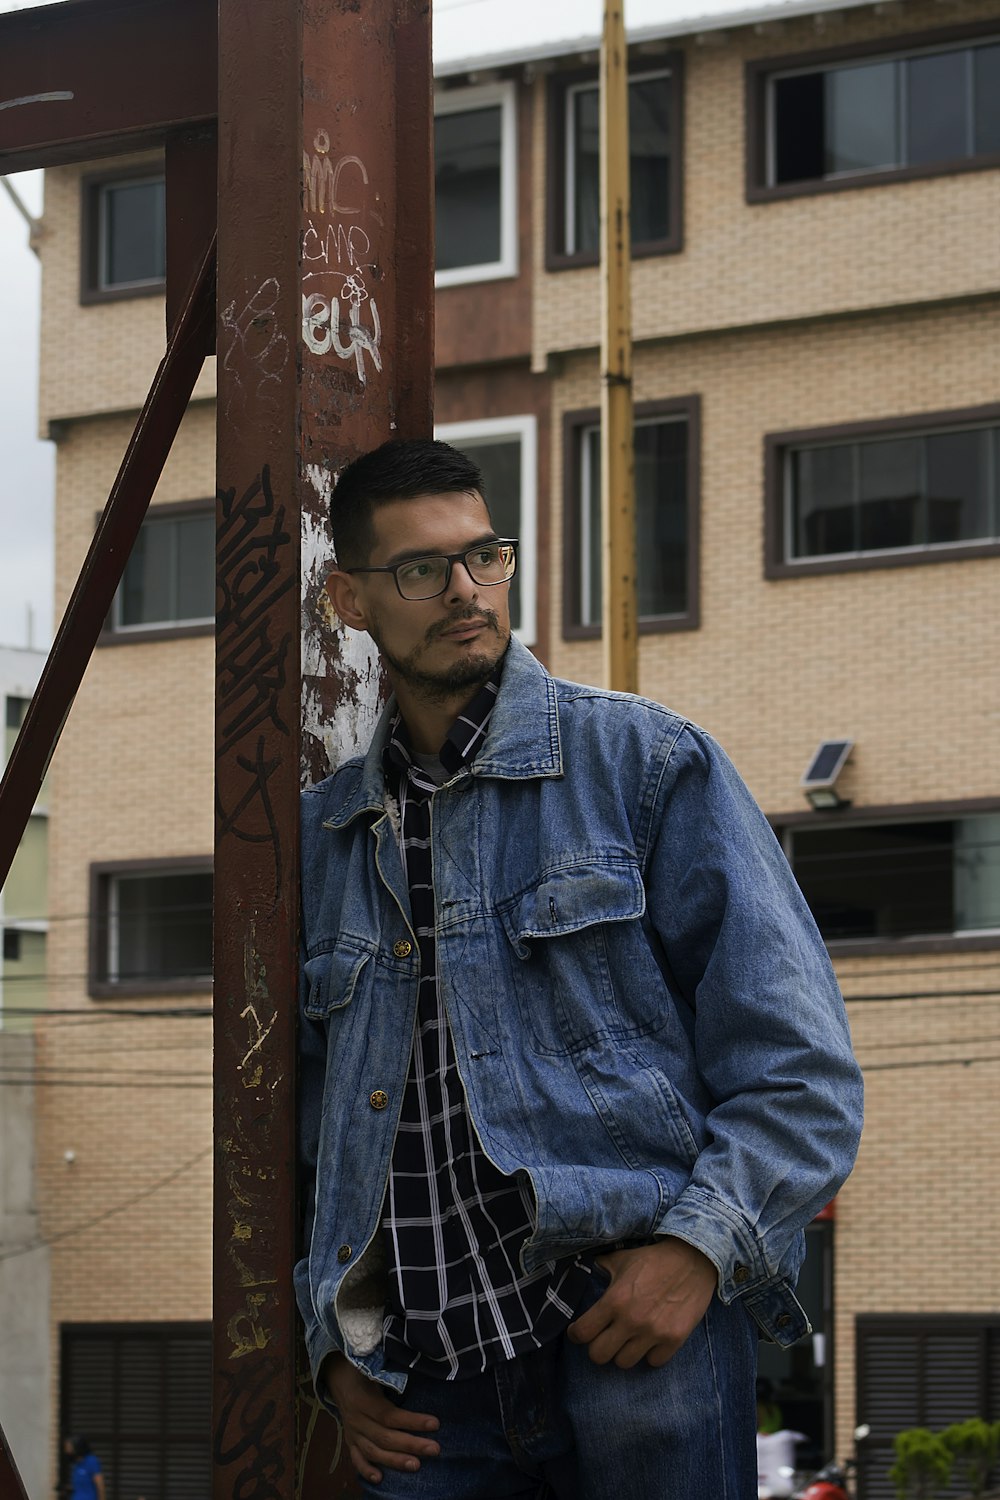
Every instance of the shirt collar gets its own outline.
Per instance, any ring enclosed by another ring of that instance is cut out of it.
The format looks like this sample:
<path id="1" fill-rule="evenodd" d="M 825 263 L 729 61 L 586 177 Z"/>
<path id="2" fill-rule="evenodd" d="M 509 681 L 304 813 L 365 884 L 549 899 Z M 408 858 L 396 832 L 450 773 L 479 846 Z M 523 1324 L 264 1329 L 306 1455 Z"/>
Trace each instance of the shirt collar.
<path id="1" fill-rule="evenodd" d="M 498 664 L 490 678 L 455 719 L 437 755 L 446 770 L 451 776 L 473 759 L 484 742 L 496 702 L 506 654 Z M 414 758 L 411 738 L 401 712 L 397 710 L 389 726 L 383 757 L 384 773 L 390 781 L 397 777 L 410 774 Z"/>

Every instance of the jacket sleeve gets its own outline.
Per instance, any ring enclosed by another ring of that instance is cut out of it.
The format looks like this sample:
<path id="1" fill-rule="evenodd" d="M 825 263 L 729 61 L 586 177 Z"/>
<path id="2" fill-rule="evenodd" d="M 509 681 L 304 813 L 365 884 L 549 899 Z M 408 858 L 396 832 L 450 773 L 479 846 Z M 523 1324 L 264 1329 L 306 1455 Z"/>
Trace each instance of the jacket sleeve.
<path id="1" fill-rule="evenodd" d="M 648 915 L 662 943 L 675 981 L 693 1011 L 696 1064 L 710 1097 L 707 1141 L 695 1162 L 690 1183 L 663 1215 L 657 1232 L 682 1238 L 700 1249 L 717 1266 L 722 1300 L 753 1293 L 784 1275 L 782 1263 L 798 1233 L 834 1195 L 853 1165 L 863 1116 L 861 1073 L 853 1057 L 843 1001 L 821 937 L 770 827 L 728 758 L 709 737 L 687 727 L 676 740 L 653 793 L 646 879 Z"/>

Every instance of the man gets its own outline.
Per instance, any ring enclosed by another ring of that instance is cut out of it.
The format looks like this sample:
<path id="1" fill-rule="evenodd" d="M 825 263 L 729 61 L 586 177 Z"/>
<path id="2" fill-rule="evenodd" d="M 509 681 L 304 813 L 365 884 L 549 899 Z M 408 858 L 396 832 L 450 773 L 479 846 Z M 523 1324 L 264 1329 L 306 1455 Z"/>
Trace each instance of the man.
<path id="1" fill-rule="evenodd" d="M 389 443 L 345 469 L 332 497 L 336 566 L 327 587 L 340 620 L 376 640 L 394 693 L 367 752 L 303 795 L 302 1145 L 308 1232 L 295 1280 L 319 1394 L 342 1418 L 347 1448 L 367 1494 L 400 1497 L 552 1496 L 604 1500 L 617 1493 L 684 1500 L 748 1500 L 755 1495 L 755 1344 L 759 1329 L 786 1345 L 808 1330 L 792 1291 L 802 1252 L 801 1229 L 834 1193 L 852 1165 L 860 1121 L 860 1085 L 839 993 L 819 936 L 768 826 L 724 754 L 705 734 L 654 702 L 552 679 L 510 633 L 508 598 L 517 547 L 494 532 L 476 465 L 443 443 Z"/>

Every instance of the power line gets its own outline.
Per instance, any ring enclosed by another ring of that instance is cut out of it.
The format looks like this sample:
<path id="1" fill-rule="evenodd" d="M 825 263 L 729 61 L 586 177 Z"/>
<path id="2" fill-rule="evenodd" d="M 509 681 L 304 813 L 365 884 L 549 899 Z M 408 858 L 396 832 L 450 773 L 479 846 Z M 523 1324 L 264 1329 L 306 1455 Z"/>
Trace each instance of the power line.
<path id="1" fill-rule="evenodd" d="M 0 1262 L 43 1248 L 49 1247 L 64 1240 L 81 1234 L 157 1192 L 177 1179 L 211 1154 L 214 1148 L 210 1145 L 171 1172 L 129 1198 L 89 1220 L 54 1235 L 47 1240 L 40 1239 L 30 1244 L 12 1247 L 8 1250 L 0 1250 Z"/>

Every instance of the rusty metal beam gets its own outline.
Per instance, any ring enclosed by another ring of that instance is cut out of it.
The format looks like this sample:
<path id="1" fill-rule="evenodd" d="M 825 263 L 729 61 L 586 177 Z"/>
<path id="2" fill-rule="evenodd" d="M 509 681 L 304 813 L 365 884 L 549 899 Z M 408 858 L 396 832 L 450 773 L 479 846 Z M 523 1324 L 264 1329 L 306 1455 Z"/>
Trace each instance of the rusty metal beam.
<path id="1" fill-rule="evenodd" d="M 212 120 L 216 113 L 217 67 L 217 30 L 215 0 L 65 0 L 56 4 L 0 16 L 0 174 L 107 156 L 162 143 L 170 131 Z"/>
<path id="2" fill-rule="evenodd" d="M 389 437 L 430 433 L 433 307 L 430 18 L 427 0 L 279 0 L 266 6 L 220 0 L 218 434 L 217 796 L 215 970 L 216 1126 L 214 1500 L 253 1494 L 267 1500 L 352 1491 L 350 1476 L 331 1473 L 339 1436 L 334 1421 L 305 1401 L 296 1416 L 297 1323 L 290 1275 L 296 1252 L 294 1197 L 294 1096 L 301 636 L 300 535 L 322 553 L 326 505 L 334 473 L 351 457 Z M 319 621 L 306 621 L 312 680 L 326 715 L 351 714 L 355 684 L 333 636 L 319 641 Z"/>
<path id="3" fill-rule="evenodd" d="M 215 246 L 213 241 L 158 369 L 31 702 L 0 785 L 0 885 L 6 877 L 41 786 L 46 769 L 112 603 L 126 563 L 201 368 L 206 341 L 214 315 Z"/>

